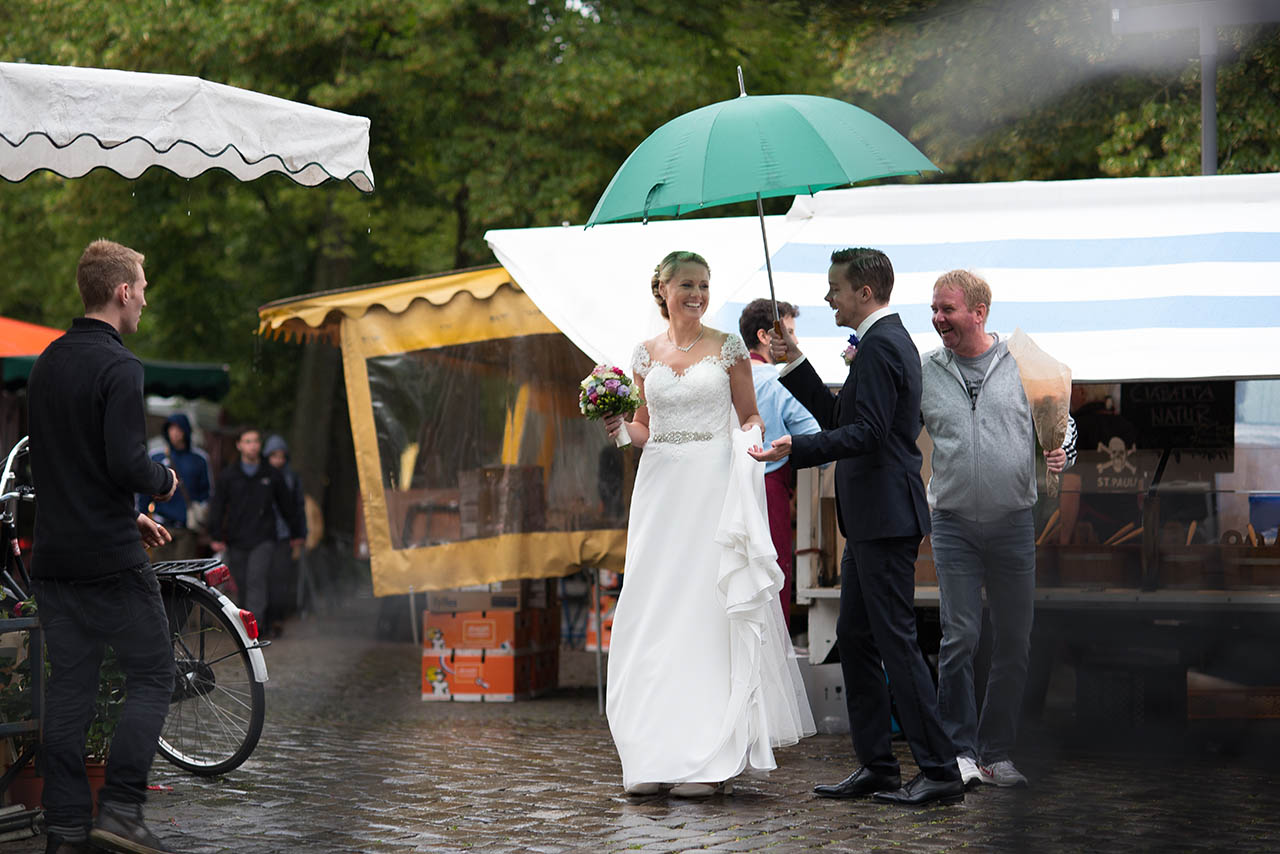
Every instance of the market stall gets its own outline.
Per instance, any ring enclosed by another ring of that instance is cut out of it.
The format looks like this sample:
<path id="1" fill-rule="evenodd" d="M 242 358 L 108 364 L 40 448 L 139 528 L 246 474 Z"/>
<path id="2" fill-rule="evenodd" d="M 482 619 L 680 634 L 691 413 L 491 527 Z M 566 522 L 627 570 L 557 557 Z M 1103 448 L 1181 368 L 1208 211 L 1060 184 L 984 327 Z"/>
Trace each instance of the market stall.
<path id="1" fill-rule="evenodd" d="M 1132 432 L 1092 433 L 1061 499 L 1042 497 L 1038 506 L 1037 653 L 1050 656 L 1060 644 L 1075 656 L 1080 720 L 1108 708 L 1132 721 L 1240 714 L 1280 715 L 1280 670 L 1255 652 L 1274 645 L 1280 626 L 1280 347 L 1280 174 L 868 187 L 797 197 L 788 215 L 766 218 L 777 297 L 797 304 L 800 346 L 830 386 L 843 383 L 845 336 L 822 301 L 831 251 L 847 246 L 875 246 L 887 252 L 897 272 L 892 302 L 922 353 L 940 345 L 929 314 L 933 282 L 948 269 L 968 268 L 986 277 L 995 293 L 988 328 L 1008 333 L 1020 327 L 1051 355 L 1069 365 L 1076 381 L 1104 411 L 1133 422 Z M 487 238 L 499 259 L 555 323 L 597 359 L 616 361 L 659 323 L 645 286 L 654 262 L 672 248 L 699 251 L 712 265 L 710 325 L 731 331 L 745 302 L 768 294 L 766 271 L 742 249 L 759 237 L 755 219 L 743 218 L 489 232 Z M 797 491 L 797 602 L 808 603 L 810 661 L 828 661 L 834 647 L 841 552 L 831 474 L 805 471 Z M 917 564 L 916 604 L 925 620 L 937 620 L 938 590 L 927 537 Z M 601 268 L 609 271 L 608 299 L 622 309 L 609 325 L 592 325 Z M 1227 690 L 1188 692 L 1187 670 L 1221 680 Z M 922 432 L 926 480 L 931 440 Z"/>
<path id="2" fill-rule="evenodd" d="M 577 410 L 577 385 L 593 364 L 558 330 L 500 266 L 278 300 L 260 308 L 260 333 L 291 338 L 322 338 L 341 347 L 346 388 L 375 595 L 383 596 L 522 579 L 558 577 L 580 566 L 620 569 L 625 547 L 627 456 L 608 443 L 600 426 L 586 421 Z"/>

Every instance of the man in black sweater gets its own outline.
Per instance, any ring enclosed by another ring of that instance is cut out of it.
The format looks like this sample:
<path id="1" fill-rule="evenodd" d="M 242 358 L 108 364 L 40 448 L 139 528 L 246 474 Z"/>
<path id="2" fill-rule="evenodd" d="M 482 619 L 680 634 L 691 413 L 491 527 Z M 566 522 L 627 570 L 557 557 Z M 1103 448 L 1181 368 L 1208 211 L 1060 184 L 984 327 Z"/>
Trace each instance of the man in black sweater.
<path id="1" fill-rule="evenodd" d="M 226 553 L 226 562 L 233 575 L 241 604 L 266 626 L 271 565 L 277 536 L 276 511 L 287 524 L 291 541 L 301 545 L 303 524 L 300 512 L 280 471 L 262 459 L 261 433 L 257 429 L 249 428 L 241 431 L 236 444 L 241 458 L 223 470 L 216 481 L 210 512 L 210 528 L 213 550 Z"/>
<path id="2" fill-rule="evenodd" d="M 142 820 L 148 774 L 170 700 L 175 672 L 164 604 L 144 547 L 156 547 L 170 540 L 169 532 L 135 509 L 136 492 L 167 500 L 178 486 L 177 474 L 146 455 L 142 365 L 123 344 L 121 335 L 136 332 L 146 300 L 142 255 L 119 244 L 100 239 L 88 245 L 78 264 L 77 282 L 85 309 L 66 334 L 49 345 L 33 366 L 28 385 L 31 468 L 38 499 L 32 567 L 35 594 L 51 670 L 46 692 L 42 762 L 45 781 L 43 796 L 48 828 L 47 853 L 91 851 L 89 840 L 108 851 L 164 852 Z M 125 673 L 127 697 L 113 737 L 96 825 L 90 830 L 92 804 L 83 759 L 87 728 L 93 716 L 104 646 L 110 645 Z"/>

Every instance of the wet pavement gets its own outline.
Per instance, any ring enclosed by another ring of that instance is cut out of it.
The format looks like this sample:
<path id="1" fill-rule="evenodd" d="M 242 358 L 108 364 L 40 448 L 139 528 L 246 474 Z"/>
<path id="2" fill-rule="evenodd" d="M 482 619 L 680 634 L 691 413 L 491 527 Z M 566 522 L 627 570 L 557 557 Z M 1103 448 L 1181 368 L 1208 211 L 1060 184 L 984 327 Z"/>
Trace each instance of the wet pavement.
<path id="1" fill-rule="evenodd" d="M 1174 755 L 1120 748 L 1088 749 L 1049 730 L 1028 733 L 1018 762 L 1033 782 L 1029 791 L 981 788 L 958 807 L 909 810 L 866 802 L 827 801 L 810 795 L 812 783 L 837 781 L 854 768 L 847 736 L 819 735 L 778 753 L 780 767 L 768 776 L 740 778 L 734 795 L 687 803 L 664 796 L 630 799 L 619 790 L 619 766 L 592 687 L 566 688 L 546 697 L 510 704 L 425 703 L 420 700 L 420 651 L 411 644 L 375 641 L 367 603 L 341 616 L 295 621 L 269 651 L 268 718 L 259 748 L 243 767 L 222 778 L 195 778 L 157 759 L 152 780 L 168 790 L 154 793 L 147 807 L 149 823 L 176 851 L 194 854 L 301 852 L 662 852 L 703 851 L 1093 852 L 1280 851 L 1280 796 L 1274 786 L 1276 753 L 1249 750 L 1247 738 L 1227 754 L 1203 748 Z M 0 854 L 43 852 L 41 838 L 0 844 Z M 565 656 L 565 674 L 593 678 L 590 658 Z M 904 745 L 899 744 L 904 776 L 915 773 Z"/>

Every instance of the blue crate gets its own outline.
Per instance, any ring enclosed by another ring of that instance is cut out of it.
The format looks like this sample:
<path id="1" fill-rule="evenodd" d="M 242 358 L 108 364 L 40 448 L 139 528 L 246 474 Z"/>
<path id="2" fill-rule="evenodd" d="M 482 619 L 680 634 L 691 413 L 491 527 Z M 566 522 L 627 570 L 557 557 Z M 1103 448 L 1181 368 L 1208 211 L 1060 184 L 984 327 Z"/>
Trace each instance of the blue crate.
<path id="1" fill-rule="evenodd" d="M 1280 495 L 1249 495 L 1250 523 L 1257 532 L 1270 532 L 1273 538 L 1280 523 Z"/>

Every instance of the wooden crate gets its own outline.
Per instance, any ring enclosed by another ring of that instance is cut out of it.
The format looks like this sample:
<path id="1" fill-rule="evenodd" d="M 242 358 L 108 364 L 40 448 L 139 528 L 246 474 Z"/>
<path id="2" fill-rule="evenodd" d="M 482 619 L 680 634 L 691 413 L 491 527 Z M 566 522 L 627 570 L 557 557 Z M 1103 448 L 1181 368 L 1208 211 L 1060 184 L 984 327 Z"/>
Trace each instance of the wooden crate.
<path id="1" fill-rule="evenodd" d="M 1224 585 L 1220 547 L 1216 545 L 1193 544 L 1161 547 L 1158 557 L 1158 588 L 1221 590 Z"/>
<path id="2" fill-rule="evenodd" d="M 1067 587 L 1138 588 L 1142 579 L 1140 543 L 1107 546 L 1100 544 L 1058 546 L 1056 566 L 1059 586 Z"/>
<path id="3" fill-rule="evenodd" d="M 1280 549 L 1275 546 L 1258 547 L 1247 545 L 1219 545 L 1219 549 L 1222 569 L 1223 585 L 1228 589 L 1251 588 L 1280 588 Z"/>
<path id="4" fill-rule="evenodd" d="M 460 499 L 459 504 L 461 534 L 464 539 L 496 536 L 509 533 L 545 531 L 547 513 L 542 468 L 538 466 L 506 466 L 498 465 L 459 472 Z"/>

